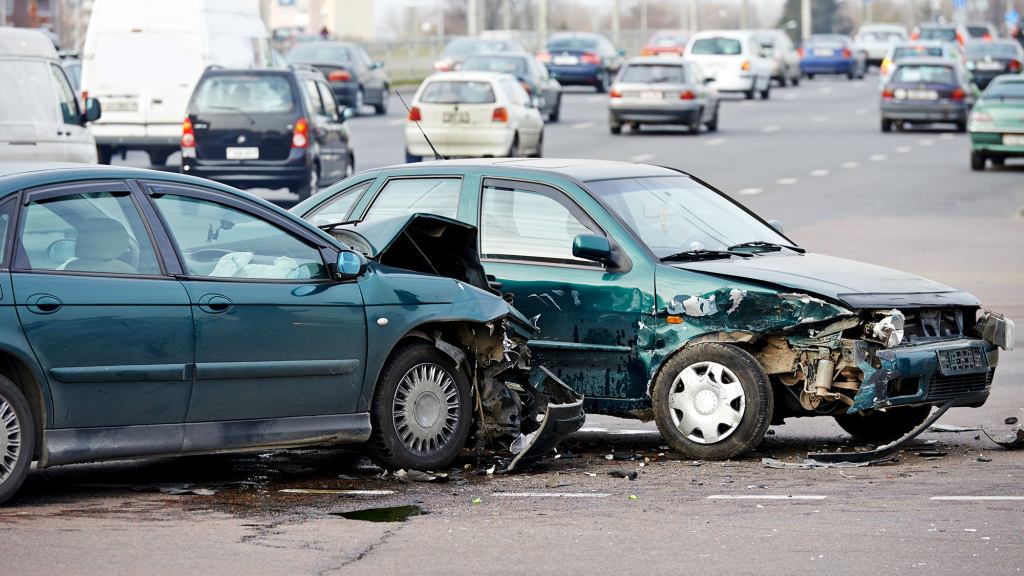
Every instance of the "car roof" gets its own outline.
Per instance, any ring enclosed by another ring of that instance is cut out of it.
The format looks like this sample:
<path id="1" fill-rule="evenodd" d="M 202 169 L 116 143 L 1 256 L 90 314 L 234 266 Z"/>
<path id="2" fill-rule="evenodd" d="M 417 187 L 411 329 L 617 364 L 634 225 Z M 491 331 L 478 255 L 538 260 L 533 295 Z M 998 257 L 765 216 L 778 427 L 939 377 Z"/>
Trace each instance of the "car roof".
<path id="1" fill-rule="evenodd" d="M 4 27 L 0 27 L 0 57 L 4 58 L 17 57 L 44 58 L 58 60 L 58 53 L 52 41 L 44 34 L 37 30 Z"/>
<path id="2" fill-rule="evenodd" d="M 686 66 L 689 61 L 682 59 L 677 55 L 671 54 L 673 55 L 661 55 L 643 56 L 631 58 L 628 60 L 627 65 L 634 65 L 639 64 L 643 65 L 648 64 L 671 65 Z"/>
<path id="3" fill-rule="evenodd" d="M 504 76 L 511 76 L 508 74 L 500 72 L 457 70 L 459 71 L 442 72 L 436 73 L 429 76 L 424 80 L 424 84 L 428 82 L 437 81 L 451 81 L 455 80 L 468 81 L 495 81 Z"/>
<path id="4" fill-rule="evenodd" d="M 513 52 L 478 52 L 467 55 L 463 60 L 468 60 L 478 58 L 493 58 L 516 59 L 524 60 L 533 58 L 532 54 L 521 52 L 523 53 Z"/>
<path id="5" fill-rule="evenodd" d="M 741 38 L 748 38 L 754 34 L 754 32 L 749 30 L 734 30 L 719 29 L 715 30 L 706 30 L 695 33 L 691 38 L 691 40 L 712 37 Z"/>
<path id="6" fill-rule="evenodd" d="M 679 176 L 681 172 L 668 168 L 645 164 L 593 159 L 553 158 L 482 158 L 480 159 L 466 159 L 431 161 L 390 167 L 389 169 L 420 166 L 427 167 L 447 167 L 476 168 L 489 167 L 518 170 L 528 173 L 543 173 L 560 175 L 583 182 L 612 179 L 660 176 Z"/>
<path id="7" fill-rule="evenodd" d="M 917 65 L 932 65 L 958 68 L 957 63 L 956 62 L 946 58 L 934 57 L 911 57 L 899 60 L 899 66 L 901 67 Z"/>
<path id="8" fill-rule="evenodd" d="M 899 24 L 889 23 L 867 23 L 860 26 L 859 30 L 889 30 L 906 31 L 905 26 Z"/>

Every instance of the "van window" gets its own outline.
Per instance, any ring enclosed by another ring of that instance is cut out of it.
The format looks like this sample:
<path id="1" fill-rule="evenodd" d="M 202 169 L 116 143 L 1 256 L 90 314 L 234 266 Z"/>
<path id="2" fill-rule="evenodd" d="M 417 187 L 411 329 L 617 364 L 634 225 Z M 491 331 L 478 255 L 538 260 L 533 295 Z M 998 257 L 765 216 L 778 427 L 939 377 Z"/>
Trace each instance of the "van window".
<path id="1" fill-rule="evenodd" d="M 0 99 L 0 123 L 37 124 L 53 124 L 55 120 L 53 89 L 51 82 L 51 73 L 46 69 L 46 63 L 4 60 L 0 64 Z"/>
<path id="2" fill-rule="evenodd" d="M 275 75 L 230 74 L 208 76 L 198 88 L 194 104 L 196 113 L 217 113 L 232 112 L 261 113 L 286 113 L 295 110 L 295 105 L 291 83 L 283 76 Z"/>
<path id="3" fill-rule="evenodd" d="M 61 68 L 54 64 L 50 64 L 62 117 L 65 124 L 71 124 L 75 125 L 79 124 L 80 113 L 78 107 L 77 99 L 67 80 L 65 75 Z"/>

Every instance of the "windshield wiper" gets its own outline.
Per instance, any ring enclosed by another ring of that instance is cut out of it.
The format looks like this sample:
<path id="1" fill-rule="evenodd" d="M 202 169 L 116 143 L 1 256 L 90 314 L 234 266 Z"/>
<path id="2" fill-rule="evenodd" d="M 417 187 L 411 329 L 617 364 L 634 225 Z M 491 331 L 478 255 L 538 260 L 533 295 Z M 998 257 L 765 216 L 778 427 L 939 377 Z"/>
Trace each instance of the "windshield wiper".
<path id="1" fill-rule="evenodd" d="M 799 247 L 768 242 L 766 241 L 748 241 L 731 246 L 727 249 L 731 251 L 744 248 L 761 248 L 765 251 L 770 251 L 774 252 L 779 251 L 783 248 L 789 249 L 801 254 L 806 252 L 806 250 Z"/>
<path id="2" fill-rule="evenodd" d="M 732 256 L 747 257 L 753 257 L 751 253 L 736 252 L 729 250 L 713 250 L 700 249 L 696 250 L 690 250 L 677 253 L 666 256 L 660 258 L 661 261 L 682 261 L 705 260 L 728 258 Z"/>

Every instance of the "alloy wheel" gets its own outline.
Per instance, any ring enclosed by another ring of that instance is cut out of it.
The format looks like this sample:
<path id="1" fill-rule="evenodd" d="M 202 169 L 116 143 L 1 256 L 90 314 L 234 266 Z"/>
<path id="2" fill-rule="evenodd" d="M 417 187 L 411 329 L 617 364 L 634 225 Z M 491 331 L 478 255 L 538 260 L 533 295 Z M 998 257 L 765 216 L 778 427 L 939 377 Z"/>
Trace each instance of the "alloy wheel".
<path id="1" fill-rule="evenodd" d="M 18 461 L 21 450 L 21 428 L 19 420 L 13 406 L 4 398 L 0 396 L 0 484 L 2 484 L 11 476 Z"/>
<path id="2" fill-rule="evenodd" d="M 458 389 L 453 377 L 440 365 L 432 363 L 423 363 L 410 368 L 402 378 L 395 392 L 393 403 L 394 425 L 399 438 L 408 450 L 417 455 L 426 456 L 440 451 L 454 438 L 459 419 L 460 405 Z"/>

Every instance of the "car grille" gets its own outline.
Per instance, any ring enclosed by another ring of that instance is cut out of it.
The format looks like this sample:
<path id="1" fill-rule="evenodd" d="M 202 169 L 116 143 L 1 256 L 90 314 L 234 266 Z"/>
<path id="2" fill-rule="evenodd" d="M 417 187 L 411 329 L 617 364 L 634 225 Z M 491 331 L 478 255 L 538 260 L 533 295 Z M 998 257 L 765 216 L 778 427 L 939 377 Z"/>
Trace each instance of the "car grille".
<path id="1" fill-rule="evenodd" d="M 989 368 L 986 372 L 945 376 L 937 373 L 930 378 L 926 399 L 931 401 L 952 399 L 966 395 L 986 390 L 991 384 L 994 374 L 994 368 Z"/>

